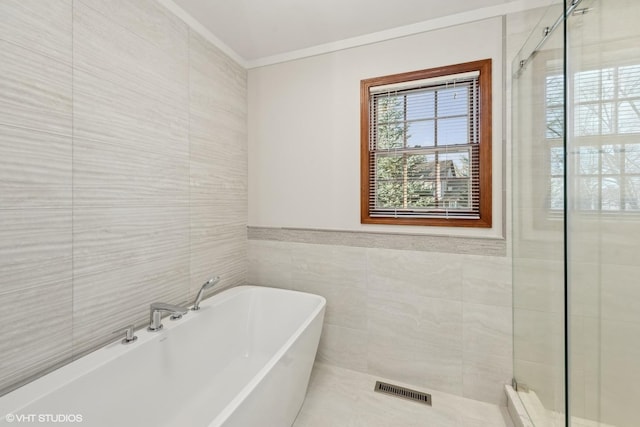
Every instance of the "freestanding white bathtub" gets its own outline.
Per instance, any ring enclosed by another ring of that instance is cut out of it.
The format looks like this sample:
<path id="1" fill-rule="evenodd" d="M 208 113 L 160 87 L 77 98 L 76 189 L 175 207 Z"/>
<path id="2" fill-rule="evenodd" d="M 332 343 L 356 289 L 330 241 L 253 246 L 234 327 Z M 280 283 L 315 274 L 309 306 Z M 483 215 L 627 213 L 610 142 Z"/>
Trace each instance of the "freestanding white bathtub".
<path id="1" fill-rule="evenodd" d="M 202 302 L 200 311 L 191 311 L 180 320 L 163 319 L 164 329 L 159 332 L 137 331 L 138 341 L 127 345 L 115 342 L 0 398 L 0 424 L 60 425 L 153 427 L 158 426 L 284 427 L 292 425 L 304 399 L 321 332 L 326 300 L 321 296 L 279 289 L 249 286 L 231 288 Z"/>

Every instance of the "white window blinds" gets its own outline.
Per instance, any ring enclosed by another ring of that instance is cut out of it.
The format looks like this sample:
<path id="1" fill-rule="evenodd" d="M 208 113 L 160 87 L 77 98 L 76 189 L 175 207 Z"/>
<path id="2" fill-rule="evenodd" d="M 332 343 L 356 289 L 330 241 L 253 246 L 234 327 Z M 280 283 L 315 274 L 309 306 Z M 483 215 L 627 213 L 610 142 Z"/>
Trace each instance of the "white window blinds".
<path id="1" fill-rule="evenodd" d="M 379 86 L 369 87 L 369 183 L 368 208 L 370 217 L 455 218 L 478 219 L 480 214 L 480 158 L 479 154 L 480 128 L 479 71 Z"/>

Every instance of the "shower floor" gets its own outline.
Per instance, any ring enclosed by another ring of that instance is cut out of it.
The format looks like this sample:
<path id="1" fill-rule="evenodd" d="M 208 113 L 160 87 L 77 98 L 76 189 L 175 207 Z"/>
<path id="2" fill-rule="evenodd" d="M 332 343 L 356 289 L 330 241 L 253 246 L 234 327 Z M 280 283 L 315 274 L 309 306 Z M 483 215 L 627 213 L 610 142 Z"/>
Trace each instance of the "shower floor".
<path id="1" fill-rule="evenodd" d="M 546 410 L 542 404 L 534 391 L 522 392 L 518 391 L 517 394 L 521 401 L 528 411 L 527 413 L 531 420 L 534 426 L 557 427 L 565 427 L 565 419 L 564 415 L 554 411 Z M 571 427 L 616 427 L 611 425 L 581 418 L 572 415 L 571 420 Z"/>
<path id="2" fill-rule="evenodd" d="M 373 388 L 376 380 L 386 381 L 411 388 L 415 387 L 358 372 L 319 363 L 316 363 L 313 370 L 306 399 L 293 427 L 422 427 L 426 426 L 449 427 L 513 427 L 506 408 L 500 406 L 426 389 L 420 389 L 433 395 L 433 407 L 374 392 Z"/>

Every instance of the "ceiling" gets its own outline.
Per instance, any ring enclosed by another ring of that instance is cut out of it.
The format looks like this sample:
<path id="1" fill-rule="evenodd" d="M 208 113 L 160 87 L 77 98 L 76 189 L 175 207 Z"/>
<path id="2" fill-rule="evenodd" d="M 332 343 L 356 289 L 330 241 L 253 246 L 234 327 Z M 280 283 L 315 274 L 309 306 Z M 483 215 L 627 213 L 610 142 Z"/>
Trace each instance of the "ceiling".
<path id="1" fill-rule="evenodd" d="M 513 0 L 326 0 L 319 1 L 298 0 L 171 0 L 176 5 L 240 57 L 247 64 L 265 58 L 392 29 L 470 11 L 513 3 Z"/>

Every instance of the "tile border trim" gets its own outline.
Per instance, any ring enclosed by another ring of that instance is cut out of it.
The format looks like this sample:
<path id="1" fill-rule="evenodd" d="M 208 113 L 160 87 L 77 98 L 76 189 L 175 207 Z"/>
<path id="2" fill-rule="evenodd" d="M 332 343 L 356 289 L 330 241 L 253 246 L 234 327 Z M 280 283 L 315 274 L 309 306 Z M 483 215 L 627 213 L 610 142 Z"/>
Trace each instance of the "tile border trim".
<path id="1" fill-rule="evenodd" d="M 499 238 L 475 238 L 452 236 L 443 236 L 412 234 L 372 232 L 302 228 L 276 227 L 265 227 L 247 226 L 248 240 L 258 240 L 344 246 L 420 251 L 445 253 L 478 255 L 502 257 L 507 257 L 506 240 Z"/>

